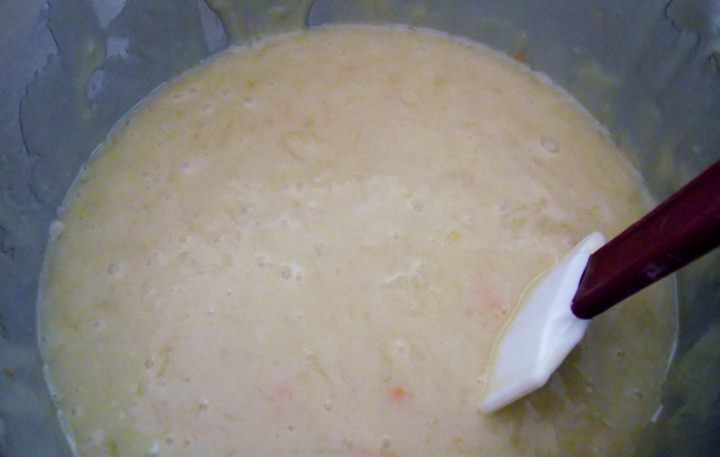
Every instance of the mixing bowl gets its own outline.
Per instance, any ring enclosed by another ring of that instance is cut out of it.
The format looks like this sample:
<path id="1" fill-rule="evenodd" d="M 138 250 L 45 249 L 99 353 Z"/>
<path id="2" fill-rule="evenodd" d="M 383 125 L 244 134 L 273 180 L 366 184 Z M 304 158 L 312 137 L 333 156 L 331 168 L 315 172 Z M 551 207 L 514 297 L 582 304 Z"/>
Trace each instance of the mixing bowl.
<path id="1" fill-rule="evenodd" d="M 160 84 L 232 45 L 247 43 L 269 34 L 332 23 L 400 23 L 437 29 L 483 42 L 545 73 L 571 93 L 603 123 L 643 175 L 655 198 L 662 199 L 720 156 L 720 2 L 713 0 L 474 0 L 470 1 L 330 0 L 154 0 L 150 2 L 115 0 L 4 1 L 0 18 L 0 330 L 0 456 L 71 456 L 45 383 L 37 343 L 36 314 L 37 290 L 49 229 L 66 192 L 84 161 L 128 110 Z M 627 455 L 658 456 L 707 456 L 720 454 L 720 255 L 709 255 L 678 275 L 679 330 L 677 348 L 664 384 L 662 405 L 634 449 L 627 449 Z"/>

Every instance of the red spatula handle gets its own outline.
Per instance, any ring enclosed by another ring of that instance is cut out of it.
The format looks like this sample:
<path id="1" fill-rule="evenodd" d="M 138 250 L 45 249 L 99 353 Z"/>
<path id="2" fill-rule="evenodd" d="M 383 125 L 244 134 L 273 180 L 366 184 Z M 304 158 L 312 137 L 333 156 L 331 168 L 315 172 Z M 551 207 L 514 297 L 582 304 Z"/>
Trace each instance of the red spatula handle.
<path id="1" fill-rule="evenodd" d="M 720 161 L 718 161 L 651 212 L 594 253 L 590 258 L 572 305 L 572 311 L 578 318 L 589 319 L 603 312 L 624 299 L 676 270 L 720 245 Z"/>

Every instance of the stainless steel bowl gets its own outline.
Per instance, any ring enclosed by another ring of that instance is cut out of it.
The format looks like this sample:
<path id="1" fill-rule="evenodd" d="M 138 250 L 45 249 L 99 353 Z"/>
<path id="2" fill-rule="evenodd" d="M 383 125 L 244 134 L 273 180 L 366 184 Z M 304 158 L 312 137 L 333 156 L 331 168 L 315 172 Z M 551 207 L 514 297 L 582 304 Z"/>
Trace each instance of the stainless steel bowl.
<path id="1" fill-rule="evenodd" d="M 127 2 L 123 0 L 3 1 L 0 28 L 0 456 L 70 456 L 48 392 L 37 347 L 36 316 L 37 287 L 50 223 L 83 162 L 126 112 L 159 84 L 231 45 L 243 43 L 271 33 L 331 23 L 402 23 L 438 29 L 483 42 L 526 61 L 530 66 L 545 73 L 577 97 L 610 131 L 641 171 L 655 196 L 661 199 L 720 156 L 720 2 L 716 0 L 455 0 L 449 1 L 351 0 L 160 0 Z M 656 456 L 720 456 L 720 256 L 711 254 L 679 275 L 680 330 L 677 352 L 663 390 L 663 408 L 629 455 Z"/>

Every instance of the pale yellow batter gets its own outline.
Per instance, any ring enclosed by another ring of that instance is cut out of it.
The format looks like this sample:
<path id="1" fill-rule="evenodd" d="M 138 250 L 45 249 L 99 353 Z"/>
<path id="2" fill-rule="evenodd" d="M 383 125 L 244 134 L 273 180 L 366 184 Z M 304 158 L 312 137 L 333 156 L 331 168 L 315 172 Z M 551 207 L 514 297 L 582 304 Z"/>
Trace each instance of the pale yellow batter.
<path id="1" fill-rule="evenodd" d="M 628 456 L 640 428 L 654 413 L 673 334 L 672 290 L 669 284 L 648 291 L 594 322 L 585 340 L 545 389 L 490 417 L 477 412 L 488 349 L 525 286 L 590 231 L 599 230 L 611 237 L 649 208 L 637 175 L 596 123 L 567 96 L 528 69 L 486 49 L 427 32 L 393 28 L 329 28 L 273 39 L 251 48 L 236 49 L 161 89 L 109 140 L 74 187 L 60 221 L 54 224 L 40 311 L 44 353 L 59 409 L 83 456 L 393 457 L 502 456 Z"/>

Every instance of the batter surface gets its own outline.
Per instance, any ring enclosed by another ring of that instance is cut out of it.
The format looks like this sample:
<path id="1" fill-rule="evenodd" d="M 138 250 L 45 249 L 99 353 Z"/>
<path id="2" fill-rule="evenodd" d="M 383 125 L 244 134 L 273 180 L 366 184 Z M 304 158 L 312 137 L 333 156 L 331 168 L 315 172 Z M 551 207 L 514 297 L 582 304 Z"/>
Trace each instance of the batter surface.
<path id="1" fill-rule="evenodd" d="M 585 340 L 543 390 L 492 416 L 477 412 L 489 348 L 524 288 L 593 229 L 612 237 L 650 207 L 638 176 L 598 125 L 565 94 L 526 68 L 487 49 L 429 32 L 386 27 L 328 28 L 271 39 L 252 47 L 233 50 L 161 89 L 142 105 L 92 160 L 72 190 L 60 219 L 53 226 L 40 311 L 43 351 L 58 407 L 81 456 L 238 456 L 247 457 L 628 456 L 633 441 L 657 407 L 659 387 L 671 346 L 674 320 L 671 285 L 656 286 L 594 322 Z"/>

